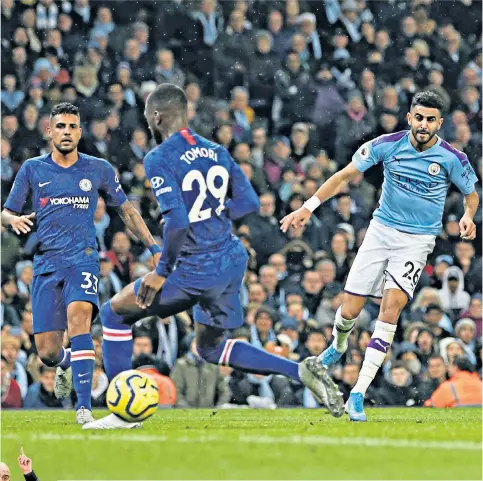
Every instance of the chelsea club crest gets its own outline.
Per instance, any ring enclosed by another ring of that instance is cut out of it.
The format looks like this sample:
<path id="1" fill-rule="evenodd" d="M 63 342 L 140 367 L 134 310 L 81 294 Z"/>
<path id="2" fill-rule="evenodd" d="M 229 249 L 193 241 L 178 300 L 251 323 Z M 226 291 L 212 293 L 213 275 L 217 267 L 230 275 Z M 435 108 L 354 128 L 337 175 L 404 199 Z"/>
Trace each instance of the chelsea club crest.
<path id="1" fill-rule="evenodd" d="M 80 189 L 86 192 L 87 192 L 91 191 L 92 187 L 92 184 L 90 180 L 88 179 L 82 179 L 81 181 L 80 179 L 79 185 Z"/>

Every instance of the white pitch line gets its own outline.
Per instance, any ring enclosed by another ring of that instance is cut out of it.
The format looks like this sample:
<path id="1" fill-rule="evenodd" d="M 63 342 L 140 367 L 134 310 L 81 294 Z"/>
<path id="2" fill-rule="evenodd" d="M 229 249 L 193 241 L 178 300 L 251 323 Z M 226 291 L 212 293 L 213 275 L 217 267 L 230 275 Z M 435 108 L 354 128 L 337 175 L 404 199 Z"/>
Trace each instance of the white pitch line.
<path id="1" fill-rule="evenodd" d="M 281 437 L 271 436 L 259 436 L 241 435 L 237 437 L 226 438 L 216 435 L 204 435 L 196 437 L 183 436 L 179 438 L 164 435 L 134 434 L 121 433 L 111 434 L 104 434 L 88 432 L 84 434 L 33 434 L 28 437 L 33 441 L 80 441 L 84 440 L 95 441 L 126 441 L 134 443 L 148 443 L 165 442 L 191 444 L 207 442 L 223 442 L 253 444 L 269 444 L 341 445 L 419 449 L 452 450 L 482 450 L 482 443 L 469 441 L 425 441 L 405 439 L 358 437 L 303 436 L 298 435 Z M 15 440 L 26 439 L 18 435 L 6 432 L 2 437 L 6 439 Z"/>

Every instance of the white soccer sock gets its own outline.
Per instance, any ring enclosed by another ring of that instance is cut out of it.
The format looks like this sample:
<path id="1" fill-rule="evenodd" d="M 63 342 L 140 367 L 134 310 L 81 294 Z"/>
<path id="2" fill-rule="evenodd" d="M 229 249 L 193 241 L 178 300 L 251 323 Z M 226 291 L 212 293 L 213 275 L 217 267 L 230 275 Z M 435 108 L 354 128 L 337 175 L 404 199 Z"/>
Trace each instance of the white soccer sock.
<path id="1" fill-rule="evenodd" d="M 333 345 L 336 350 L 340 353 L 344 353 L 347 349 L 348 345 L 348 339 L 353 328 L 358 318 L 350 320 L 343 318 L 341 314 L 342 306 L 340 306 L 336 313 L 335 319 L 334 326 L 332 333 L 334 337 Z"/>
<path id="2" fill-rule="evenodd" d="M 356 384 L 350 393 L 361 393 L 364 395 L 379 369 L 383 363 L 388 350 L 392 343 L 396 330 L 397 326 L 395 325 L 380 321 L 376 321 L 374 332 L 367 347 L 362 367 Z"/>

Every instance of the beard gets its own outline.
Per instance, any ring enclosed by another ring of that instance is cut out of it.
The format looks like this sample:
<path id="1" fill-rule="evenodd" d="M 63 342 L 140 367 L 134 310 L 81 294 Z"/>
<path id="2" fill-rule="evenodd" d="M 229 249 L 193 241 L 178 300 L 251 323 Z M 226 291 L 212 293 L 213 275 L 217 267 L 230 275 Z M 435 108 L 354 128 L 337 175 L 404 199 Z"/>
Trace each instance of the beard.
<path id="1" fill-rule="evenodd" d="M 163 142 L 163 138 L 160 132 L 156 131 L 154 131 L 153 134 L 154 139 L 157 145 L 161 144 Z"/>
<path id="2" fill-rule="evenodd" d="M 61 154 L 66 155 L 73 151 L 77 148 L 77 144 L 76 144 L 73 142 L 67 145 L 62 145 L 62 143 L 56 144 L 54 144 L 56 150 L 60 152 Z"/>
<path id="3" fill-rule="evenodd" d="M 418 144 L 423 145 L 424 145 L 431 141 L 436 134 L 436 132 L 430 133 L 432 132 L 426 131 L 423 133 L 427 135 L 427 139 L 421 141 L 419 137 L 418 139 L 418 134 L 421 135 L 421 132 L 418 131 L 418 129 L 411 128 L 412 133 Z"/>

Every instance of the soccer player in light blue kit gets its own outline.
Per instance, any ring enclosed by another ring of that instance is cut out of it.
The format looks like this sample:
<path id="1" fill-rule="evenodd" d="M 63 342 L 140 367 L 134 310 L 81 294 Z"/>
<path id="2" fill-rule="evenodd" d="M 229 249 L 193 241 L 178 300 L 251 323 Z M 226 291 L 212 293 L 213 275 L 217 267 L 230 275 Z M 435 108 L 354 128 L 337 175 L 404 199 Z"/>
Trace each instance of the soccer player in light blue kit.
<path id="1" fill-rule="evenodd" d="M 155 262 L 159 260 L 161 250 L 147 228 L 141 216 L 127 199 L 113 168 L 107 161 L 78 152 L 77 147 L 81 134 L 79 109 L 70 103 L 62 103 L 54 107 L 50 115 L 49 133 L 52 139 L 53 149 L 52 153 L 26 160 L 18 173 L 1 215 L 2 225 L 11 227 L 18 235 L 30 233 L 35 218 L 39 245 L 34 260 L 34 275 L 32 283 L 32 298 L 33 324 L 36 348 L 43 364 L 57 369 L 54 391 L 59 400 L 71 395 L 72 381 L 77 395 L 76 416 L 77 423 L 84 424 L 93 420 L 91 409 L 91 393 L 95 354 L 90 332 L 91 320 L 98 311 L 99 260 L 94 222 L 94 214 L 100 192 L 105 194 L 109 204 L 116 208 L 127 227 L 151 250 Z M 22 215 L 28 193 L 32 193 L 34 213 Z M 67 328 L 72 348 L 64 349 L 63 345 L 64 333 Z"/>
<path id="2" fill-rule="evenodd" d="M 305 224 L 318 206 L 336 194 L 343 182 L 349 182 L 360 173 L 379 163 L 384 167 L 384 181 L 380 201 L 346 281 L 343 302 L 336 314 L 333 332 L 334 342 L 318 357 L 307 358 L 302 364 L 300 372 L 302 381 L 312 389 L 320 382 L 318 372 L 337 363 L 347 348 L 349 336 L 368 297 L 382 298 L 379 316 L 356 384 L 352 390 L 346 408 L 351 421 L 367 421 L 363 407 L 364 395 L 384 360 L 395 335 L 399 315 L 412 296 L 428 256 L 434 248 L 436 236 L 441 232 L 443 211 L 449 183 L 454 183 L 464 196 L 465 212 L 460 221 L 460 235 L 463 240 L 473 240 L 477 234 L 473 219 L 478 207 L 479 199 L 475 189 L 477 178 L 466 156 L 436 135 L 442 124 L 443 101 L 433 92 L 421 92 L 415 95 L 407 118 L 410 130 L 381 136 L 361 146 L 354 155 L 350 164 L 334 175 L 300 208 L 281 220 L 281 230 L 286 231 L 289 226 L 298 227 Z"/>
<path id="3" fill-rule="evenodd" d="M 132 347 L 132 335 L 131 326 L 140 316 L 155 315 L 165 318 L 193 307 L 197 351 L 208 362 L 260 374 L 281 374 L 300 382 L 299 364 L 238 340 L 225 338 L 225 331 L 239 328 L 244 322 L 240 293 L 248 257 L 245 247 L 238 238 L 232 235 L 232 220 L 259 209 L 259 200 L 249 181 L 225 148 L 198 135 L 188 128 L 187 99 L 183 90 L 173 84 L 162 84 L 147 98 L 145 115 L 157 145 L 144 159 L 145 170 L 165 221 L 163 253 L 156 269 L 139 280 L 127 286 L 110 301 L 101 307 L 100 314 L 103 331 L 103 357 L 106 374 L 111 379 L 120 372 L 131 369 Z M 316 376 L 320 383 L 315 386 L 314 393 L 334 415 L 343 415 L 343 402 L 341 397 L 332 395 L 338 388 L 325 371 Z M 82 429 L 130 429 L 139 427 L 141 423 L 128 423 L 111 413 L 104 418 L 84 425 Z"/>

